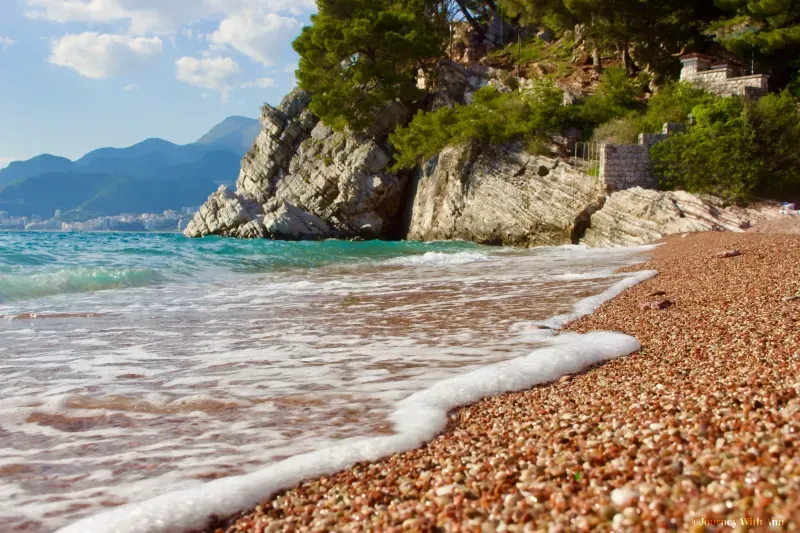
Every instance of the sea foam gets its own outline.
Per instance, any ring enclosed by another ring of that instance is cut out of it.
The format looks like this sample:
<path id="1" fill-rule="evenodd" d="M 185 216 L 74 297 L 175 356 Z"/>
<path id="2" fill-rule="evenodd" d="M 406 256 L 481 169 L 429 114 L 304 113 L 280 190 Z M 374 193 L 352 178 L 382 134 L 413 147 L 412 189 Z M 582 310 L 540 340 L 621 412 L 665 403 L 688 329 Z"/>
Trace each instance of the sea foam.
<path id="1" fill-rule="evenodd" d="M 276 492 L 296 485 L 303 480 L 339 471 L 361 461 L 371 461 L 417 447 L 434 438 L 446 427 L 448 411 L 488 396 L 527 389 L 536 385 L 554 381 L 564 375 L 579 372 L 593 365 L 629 354 L 640 349 L 641 345 L 635 338 L 617 332 L 593 332 L 585 334 L 564 333 L 546 338 L 547 345 L 537 349 L 525 356 L 488 366 L 444 380 L 401 401 L 391 416 L 397 435 L 347 439 L 332 447 L 292 457 L 247 475 L 219 479 L 195 488 L 170 493 L 141 502 L 122 506 L 88 518 L 61 529 L 59 533 L 98 533 L 105 532 L 126 533 L 174 533 L 206 527 L 209 515 L 225 516 L 253 506 Z M 578 302 L 572 313 L 560 315 L 541 323 L 545 327 L 561 328 L 566 322 L 591 312 L 603 302 L 657 273 L 649 271 L 625 277 L 605 292 Z"/>

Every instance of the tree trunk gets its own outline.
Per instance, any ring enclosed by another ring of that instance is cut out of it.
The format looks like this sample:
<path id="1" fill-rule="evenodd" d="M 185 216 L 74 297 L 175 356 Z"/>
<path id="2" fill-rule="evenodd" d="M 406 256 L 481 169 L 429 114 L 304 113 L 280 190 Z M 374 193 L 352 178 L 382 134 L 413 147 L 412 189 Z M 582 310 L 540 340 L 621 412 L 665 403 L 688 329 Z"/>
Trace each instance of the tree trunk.
<path id="1" fill-rule="evenodd" d="M 481 37 L 485 36 L 486 32 L 482 25 L 472 16 L 468 9 L 464 4 L 463 0 L 455 0 L 460 9 L 464 15 L 466 19 L 475 30 Z"/>
<path id="2" fill-rule="evenodd" d="M 632 70 L 632 62 L 629 51 L 629 45 L 626 41 L 622 46 L 621 55 L 622 64 L 627 74 L 630 75 Z"/>
<path id="3" fill-rule="evenodd" d="M 598 73 L 602 73 L 602 64 L 599 47 L 596 44 L 593 48 L 592 56 L 594 69 Z"/>

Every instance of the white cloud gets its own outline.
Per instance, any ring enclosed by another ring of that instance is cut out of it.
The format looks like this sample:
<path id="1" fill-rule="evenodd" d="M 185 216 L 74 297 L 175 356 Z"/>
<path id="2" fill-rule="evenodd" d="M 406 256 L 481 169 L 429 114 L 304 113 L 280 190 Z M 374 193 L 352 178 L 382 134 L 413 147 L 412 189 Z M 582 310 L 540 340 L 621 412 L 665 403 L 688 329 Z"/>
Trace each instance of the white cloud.
<path id="1" fill-rule="evenodd" d="M 300 66 L 296 63 L 293 63 L 286 65 L 283 70 L 283 72 L 294 74 L 295 72 L 299 67 Z"/>
<path id="2" fill-rule="evenodd" d="M 244 10 L 233 13 L 220 22 L 219 28 L 209 36 L 212 45 L 228 46 L 249 57 L 267 66 L 275 65 L 275 60 L 288 51 L 291 38 L 302 28 L 303 23 L 296 19 L 261 10 Z"/>
<path id="3" fill-rule="evenodd" d="M 7 36 L 4 36 L 0 35 L 0 49 L 5 50 L 16 44 L 15 40 Z"/>
<path id="4" fill-rule="evenodd" d="M 137 84 L 128 84 L 123 87 L 123 90 L 127 92 L 136 91 L 140 90 L 141 86 Z"/>
<path id="5" fill-rule="evenodd" d="M 219 57 L 198 59 L 191 57 L 182 57 L 176 61 L 176 76 L 178 80 L 206 89 L 220 90 L 229 87 L 228 79 L 241 71 L 238 63 L 230 57 Z"/>
<path id="6" fill-rule="evenodd" d="M 240 65 L 230 57 L 197 58 L 189 57 L 182 57 L 176 61 L 176 79 L 200 88 L 220 91 L 223 102 L 227 102 L 232 85 L 229 79 L 240 72 Z"/>
<path id="7" fill-rule="evenodd" d="M 9 157 L 4 157 L 0 156 L 0 169 L 3 169 L 7 167 L 11 162 L 19 160 L 17 158 Z"/>
<path id="8" fill-rule="evenodd" d="M 242 10 L 263 10 L 275 13 L 284 13 L 296 16 L 316 10 L 314 0 L 24 0 L 29 10 L 25 13 L 29 18 L 50 20 L 63 23 L 72 22 L 97 23 L 127 22 L 130 26 L 128 32 L 134 34 L 159 33 L 175 33 L 183 26 L 201 20 L 209 20 L 221 18 Z"/>
<path id="9" fill-rule="evenodd" d="M 81 34 L 68 34 L 55 41 L 52 46 L 49 62 L 53 64 L 68 67 L 73 69 L 83 76 L 95 79 L 106 78 L 115 74 L 129 70 L 142 63 L 148 58 L 162 51 L 163 42 L 158 37 L 148 38 L 86 32 Z"/>

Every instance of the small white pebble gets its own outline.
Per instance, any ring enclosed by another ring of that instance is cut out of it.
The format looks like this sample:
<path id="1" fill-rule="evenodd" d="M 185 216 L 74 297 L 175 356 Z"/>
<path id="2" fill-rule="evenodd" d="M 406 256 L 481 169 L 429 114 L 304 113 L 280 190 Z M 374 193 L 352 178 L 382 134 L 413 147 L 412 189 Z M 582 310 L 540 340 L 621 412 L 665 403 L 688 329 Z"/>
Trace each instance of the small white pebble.
<path id="1" fill-rule="evenodd" d="M 627 488 L 619 488 L 611 491 L 611 498 L 614 505 L 618 508 L 626 508 L 633 504 L 640 496 L 639 492 L 633 489 Z"/>
<path id="2" fill-rule="evenodd" d="M 455 485 L 451 484 L 452 485 L 449 485 L 437 488 L 435 492 L 437 496 L 441 497 L 450 495 L 453 493 Z"/>

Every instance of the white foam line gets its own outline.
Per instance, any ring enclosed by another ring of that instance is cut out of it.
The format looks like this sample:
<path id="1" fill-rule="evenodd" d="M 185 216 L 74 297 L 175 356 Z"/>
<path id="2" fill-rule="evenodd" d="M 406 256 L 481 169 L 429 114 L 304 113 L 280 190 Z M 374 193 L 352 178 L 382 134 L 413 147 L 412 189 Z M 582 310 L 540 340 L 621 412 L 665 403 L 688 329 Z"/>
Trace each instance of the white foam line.
<path id="1" fill-rule="evenodd" d="M 642 347 L 636 338 L 614 332 L 591 332 L 586 334 L 566 333 L 548 339 L 549 346 L 538 349 L 526 356 L 489 366 L 445 380 L 400 402 L 391 417 L 398 435 L 349 439 L 333 447 L 292 457 L 247 475 L 219 479 L 195 488 L 170 493 L 141 502 L 122 506 L 85 519 L 61 529 L 58 533 L 175 533 L 207 527 L 209 515 L 227 516 L 252 507 L 278 491 L 293 487 L 304 480 L 330 474 L 347 468 L 360 461 L 373 461 L 397 453 L 416 448 L 433 439 L 446 427 L 448 412 L 457 407 L 475 402 L 489 396 L 528 389 L 536 385 L 554 381 L 565 375 L 579 372 L 595 364 L 633 353 Z M 574 306 L 576 312 L 551 318 L 546 324 L 557 327 L 595 310 L 599 305 L 631 287 L 655 275 L 654 271 L 638 273 L 618 282 L 604 293 L 583 300 Z"/>

